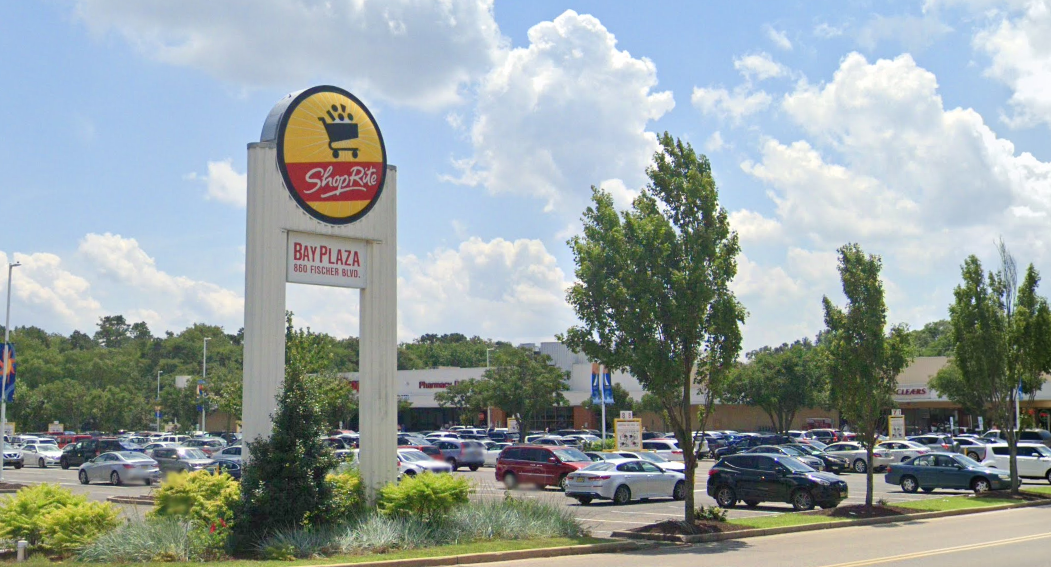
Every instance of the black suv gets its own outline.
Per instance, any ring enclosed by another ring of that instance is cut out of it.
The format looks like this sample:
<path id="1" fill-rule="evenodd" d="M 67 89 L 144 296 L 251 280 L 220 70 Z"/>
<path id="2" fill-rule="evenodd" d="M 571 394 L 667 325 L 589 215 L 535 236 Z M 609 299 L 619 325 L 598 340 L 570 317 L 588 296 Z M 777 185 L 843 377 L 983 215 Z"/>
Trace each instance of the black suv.
<path id="1" fill-rule="evenodd" d="M 747 451 L 749 449 L 765 445 L 779 445 L 791 441 L 785 441 L 785 436 L 777 435 L 747 435 L 740 438 L 714 450 L 715 459 Z"/>
<path id="2" fill-rule="evenodd" d="M 136 444 L 116 438 L 94 438 L 80 441 L 75 444 L 66 445 L 60 458 L 60 465 L 62 469 L 67 469 L 73 466 L 78 466 L 94 458 L 103 453 L 109 452 L 130 451 L 145 453 L 144 449 Z"/>
<path id="3" fill-rule="evenodd" d="M 715 499 L 720 507 L 733 508 L 740 499 L 750 508 L 767 501 L 791 503 L 796 510 L 811 510 L 816 505 L 826 508 L 837 507 L 848 495 L 847 483 L 833 475 L 817 471 L 793 458 L 784 455 L 747 453 L 728 456 L 722 459 L 710 470 L 707 486 L 707 494 Z"/>

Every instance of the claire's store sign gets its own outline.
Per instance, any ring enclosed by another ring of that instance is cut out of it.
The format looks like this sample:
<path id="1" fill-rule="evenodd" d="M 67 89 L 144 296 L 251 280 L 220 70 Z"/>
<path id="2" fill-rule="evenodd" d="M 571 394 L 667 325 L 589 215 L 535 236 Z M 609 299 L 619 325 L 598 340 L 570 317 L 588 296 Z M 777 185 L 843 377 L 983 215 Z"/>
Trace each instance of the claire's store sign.
<path id="1" fill-rule="evenodd" d="M 289 231 L 288 236 L 288 247 L 286 256 L 287 266 L 286 281 L 296 283 L 362 289 L 366 287 L 366 257 L 367 245 L 365 241 Z"/>

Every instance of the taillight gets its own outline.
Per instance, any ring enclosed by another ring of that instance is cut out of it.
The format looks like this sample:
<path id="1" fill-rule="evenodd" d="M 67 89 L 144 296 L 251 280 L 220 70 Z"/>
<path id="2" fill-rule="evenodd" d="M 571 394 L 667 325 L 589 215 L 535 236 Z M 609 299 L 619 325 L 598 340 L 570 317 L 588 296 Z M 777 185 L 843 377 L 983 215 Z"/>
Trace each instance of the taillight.
<path id="1" fill-rule="evenodd" d="M 683 454 L 683 451 L 681 450 L 674 450 L 670 452 L 673 454 Z"/>
<path id="2" fill-rule="evenodd" d="M 947 444 L 942 444 L 942 446 L 944 449 L 948 449 L 951 447 Z"/>
<path id="3" fill-rule="evenodd" d="M 715 473 L 716 475 L 716 470 L 714 469 L 709 469 L 708 474 L 708 476 L 714 476 Z"/>
<path id="4" fill-rule="evenodd" d="M 595 476 L 595 480 L 607 480 L 611 479 L 611 476 L 609 475 L 605 475 L 596 477 Z"/>
<path id="5" fill-rule="evenodd" d="M 892 472 L 892 467 L 890 466 L 888 466 L 886 470 L 886 471 L 888 474 Z"/>
<path id="6" fill-rule="evenodd" d="M 126 469 L 132 469 L 136 468 L 136 466 L 131 464 L 123 464 L 123 467 Z"/>

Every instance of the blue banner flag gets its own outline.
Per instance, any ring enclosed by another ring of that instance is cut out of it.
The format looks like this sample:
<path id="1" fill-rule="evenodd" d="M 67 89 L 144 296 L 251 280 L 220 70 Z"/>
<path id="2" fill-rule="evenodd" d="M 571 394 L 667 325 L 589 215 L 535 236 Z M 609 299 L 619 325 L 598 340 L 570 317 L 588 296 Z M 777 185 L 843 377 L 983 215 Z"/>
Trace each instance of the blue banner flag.
<path id="1" fill-rule="evenodd" d="M 603 389 L 604 404 L 608 405 L 613 403 L 613 397 L 611 375 L 607 367 L 603 376 L 602 390 Z"/>
<path id="2" fill-rule="evenodd" d="M 5 355 L 9 356 L 9 366 L 7 373 L 7 378 L 4 390 L 2 394 L 4 399 L 8 402 L 12 402 L 15 390 L 16 368 L 15 348 L 13 344 L 9 343 L 5 345 L 5 349 L 0 349 L 0 372 L 3 372 L 3 360 Z M 7 353 L 7 349 L 9 349 L 9 355 Z"/>
<path id="3" fill-rule="evenodd" d="M 602 402 L 600 391 L 600 379 L 599 368 L 597 364 L 592 364 L 591 383 L 591 400 L 593 404 L 601 404 Z"/>

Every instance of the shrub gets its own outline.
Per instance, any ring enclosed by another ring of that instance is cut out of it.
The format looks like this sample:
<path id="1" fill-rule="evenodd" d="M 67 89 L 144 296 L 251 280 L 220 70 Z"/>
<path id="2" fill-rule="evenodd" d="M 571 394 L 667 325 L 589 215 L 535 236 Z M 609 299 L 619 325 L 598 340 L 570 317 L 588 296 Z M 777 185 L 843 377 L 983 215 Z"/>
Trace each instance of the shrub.
<path id="1" fill-rule="evenodd" d="M 727 510 L 714 506 L 706 507 L 702 505 L 694 510 L 694 519 L 698 521 L 723 522 L 727 521 Z"/>
<path id="2" fill-rule="evenodd" d="M 75 495 L 69 490 L 53 484 L 40 484 L 20 489 L 15 495 L 0 506 L 0 540 L 13 540 L 24 539 L 31 545 L 37 545 L 41 543 L 47 515 L 66 507 L 86 502 L 86 497 Z"/>
<path id="3" fill-rule="evenodd" d="M 133 521 L 103 535 L 82 550 L 78 557 L 80 561 L 106 563 L 124 563 L 158 561 L 168 562 L 181 561 L 193 561 L 201 559 L 193 541 L 192 534 L 194 529 L 190 523 L 173 517 L 160 517 L 145 521 Z"/>
<path id="4" fill-rule="evenodd" d="M 534 499 L 524 500 L 506 497 L 503 501 L 489 500 L 475 503 L 455 509 L 448 518 L 449 523 L 455 526 L 455 531 L 468 540 L 495 539 L 518 539 L 560 537 L 581 537 L 587 534 L 587 530 L 583 527 L 570 510 L 560 505 Z"/>
<path id="5" fill-rule="evenodd" d="M 44 545 L 52 551 L 65 554 L 80 550 L 104 534 L 113 531 L 119 524 L 117 509 L 108 503 L 96 502 L 79 502 L 55 510 L 45 516 L 42 531 Z"/>
<path id="6" fill-rule="evenodd" d="M 155 498 L 155 509 L 150 513 L 150 517 L 174 517 L 191 521 L 199 527 L 209 527 L 217 523 L 229 525 L 234 517 L 234 509 L 239 503 L 241 494 L 239 483 L 227 474 L 213 474 L 208 471 L 201 470 L 190 473 L 181 473 L 171 474 L 157 492 Z"/>
<path id="7" fill-rule="evenodd" d="M 333 519 L 346 521 L 360 514 L 364 507 L 365 503 L 364 486 L 361 481 L 360 474 L 357 470 L 352 470 L 339 474 L 330 474 L 325 478 L 331 487 L 332 497 L 331 503 Z"/>
<path id="8" fill-rule="evenodd" d="M 451 511 L 454 507 L 467 503 L 470 490 L 470 483 L 466 478 L 449 474 L 434 474 L 425 472 L 414 477 L 403 478 L 399 483 L 386 485 L 381 489 L 378 505 L 381 512 L 388 516 L 411 516 L 428 520 L 432 520 Z"/>

